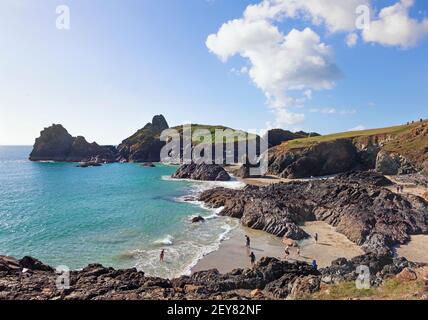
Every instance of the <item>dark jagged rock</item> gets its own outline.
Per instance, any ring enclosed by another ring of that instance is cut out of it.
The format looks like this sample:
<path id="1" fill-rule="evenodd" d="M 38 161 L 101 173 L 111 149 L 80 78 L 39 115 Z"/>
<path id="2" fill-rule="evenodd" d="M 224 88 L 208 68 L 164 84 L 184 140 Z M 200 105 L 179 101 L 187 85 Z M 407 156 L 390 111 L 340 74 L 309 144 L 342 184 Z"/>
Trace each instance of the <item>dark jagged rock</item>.
<path id="1" fill-rule="evenodd" d="M 284 142 L 296 139 L 312 137 L 321 136 L 317 133 L 313 133 L 315 132 L 308 133 L 301 131 L 293 133 L 293 132 L 287 130 L 279 129 L 272 129 L 267 132 L 269 147 L 274 147 L 283 143 Z"/>
<path id="2" fill-rule="evenodd" d="M 150 162 L 145 162 L 141 164 L 142 167 L 153 168 L 157 166 L 153 163 L 151 162 Z"/>
<path id="3" fill-rule="evenodd" d="M 71 162 L 75 162 L 90 161 L 99 163 L 104 162 L 115 162 L 117 155 L 117 151 L 115 147 L 111 146 L 101 146 L 96 143 L 88 143 L 85 138 L 80 136 L 76 137 L 72 137 L 63 126 L 54 124 L 50 127 L 44 129 L 41 133 L 40 137 L 36 139 L 33 149 L 30 155 L 30 161 L 48 161 Z"/>
<path id="4" fill-rule="evenodd" d="M 370 253 L 348 260 L 343 257 L 332 262 L 331 266 L 321 269 L 320 270 L 322 276 L 321 279 L 323 283 L 332 284 L 337 284 L 343 282 L 354 281 L 358 278 L 357 268 L 360 266 L 367 266 L 370 271 L 370 284 L 373 286 L 379 286 L 385 280 L 398 274 L 406 268 L 415 268 L 423 266 L 423 264 L 413 263 L 402 257 L 396 258 L 389 255 L 378 255 Z"/>
<path id="5" fill-rule="evenodd" d="M 398 154 L 384 152 L 380 151 L 378 155 L 376 161 L 376 171 L 383 174 L 388 175 L 394 175 L 411 174 L 417 172 L 417 171 L 409 161 L 404 157 Z"/>
<path id="6" fill-rule="evenodd" d="M 251 168 L 256 168 L 259 166 L 250 164 L 247 163 L 240 166 L 237 170 L 233 170 L 232 173 L 235 177 L 244 178 L 254 178 L 261 177 L 258 175 L 251 175 L 251 171 L 250 173 Z"/>
<path id="7" fill-rule="evenodd" d="M 256 229 L 262 230 L 278 236 L 286 236 L 291 228 L 300 228 L 296 225 L 305 221 L 324 221 L 335 227 L 337 231 L 343 234 L 358 245 L 362 245 L 365 251 L 383 254 L 388 253 L 393 245 L 408 243 L 411 235 L 428 234 L 428 203 L 423 198 L 411 195 L 398 195 L 378 185 L 387 185 L 389 181 L 374 173 L 361 172 L 344 174 L 332 179 L 316 180 L 304 182 L 281 183 L 264 187 L 250 186 L 240 190 L 233 190 L 221 188 L 206 191 L 201 194 L 199 200 L 217 208 L 224 207 L 221 215 L 239 218 L 244 225 Z"/>
<path id="8" fill-rule="evenodd" d="M 44 264 L 40 261 L 32 257 L 26 256 L 19 260 L 19 265 L 23 268 L 25 268 L 34 271 L 38 270 L 39 271 L 53 271 L 54 269 L 49 266 Z"/>
<path id="9" fill-rule="evenodd" d="M 99 264 L 92 264 L 81 270 L 70 272 L 70 289 L 58 289 L 56 283 L 58 276 L 52 267 L 47 266 L 35 259 L 29 257 L 19 260 L 9 257 L 0 256 L 0 300 L 8 299 L 33 300 L 157 300 L 186 300 L 267 299 L 277 299 L 304 298 L 308 295 L 320 290 L 321 283 L 334 284 L 346 281 L 355 281 L 358 275 L 356 271 L 359 266 L 364 265 L 370 268 L 370 281 L 372 286 L 380 286 L 384 280 L 394 276 L 409 268 L 416 268 L 423 265 L 410 262 L 403 258 L 393 258 L 389 256 L 380 256 L 373 254 L 366 254 L 349 260 L 342 258 L 335 260 L 330 267 L 317 270 L 305 262 L 289 262 L 267 257 L 262 258 L 258 261 L 253 269 L 237 269 L 225 274 L 221 274 L 215 269 L 197 272 L 190 276 L 183 276 L 171 280 L 146 276 L 144 272 L 135 269 L 117 270 L 105 267 Z"/>
<path id="10" fill-rule="evenodd" d="M 292 179 L 299 178 L 305 178 L 315 176 L 325 176 L 345 172 L 356 169 L 368 169 L 363 167 L 359 164 L 358 157 L 358 153 L 352 141 L 345 139 L 340 139 L 335 141 L 323 142 L 315 145 L 308 148 L 292 150 L 288 152 L 279 152 L 281 145 L 276 149 L 270 150 L 269 155 L 269 173 Z"/>
<path id="11" fill-rule="evenodd" d="M 231 178 L 227 172 L 226 172 L 222 166 L 214 164 L 197 164 L 191 163 L 193 164 L 187 164 L 180 166 L 178 170 L 173 174 L 172 178 L 179 179 L 187 179 L 207 181 L 229 181 Z"/>
<path id="12" fill-rule="evenodd" d="M 192 223 L 195 223 L 204 222 L 205 220 L 203 217 L 199 216 L 195 217 L 192 218 Z"/>
<path id="13" fill-rule="evenodd" d="M 168 124 L 163 115 L 158 115 L 153 118 L 152 122 L 147 124 L 133 135 L 125 140 L 117 147 L 120 154 L 120 161 L 137 162 L 159 162 L 161 149 L 165 146 L 165 142 L 161 141 L 160 138 L 162 131 L 169 128 Z"/>
<path id="14" fill-rule="evenodd" d="M 130 300 L 157 299 L 173 299 L 177 300 L 188 299 L 250 299 L 252 291 L 256 289 L 263 290 L 269 295 L 279 297 L 285 296 L 280 279 L 287 278 L 290 285 L 297 279 L 308 276 L 319 277 L 320 273 L 304 262 L 289 263 L 272 258 L 262 258 L 256 265 L 254 269 L 238 269 L 226 274 L 221 274 L 216 270 L 209 270 L 196 273 L 191 276 L 184 276 L 171 280 L 144 276 L 144 272 L 140 272 L 135 269 L 119 270 L 104 267 L 98 264 L 93 264 L 79 271 L 71 271 L 70 276 L 70 289 L 61 290 L 57 289 L 56 284 L 57 275 L 52 268 L 33 268 L 31 272 L 23 272 L 23 266 L 15 259 L 7 257 L 0 257 L 0 299 L 34 299 L 38 300 L 51 299 L 80 300 L 94 300 L 103 299 L 110 300 L 125 299 Z M 3 264 L 8 265 L 8 268 L 3 268 Z M 38 261 L 29 257 L 33 261 Z"/>

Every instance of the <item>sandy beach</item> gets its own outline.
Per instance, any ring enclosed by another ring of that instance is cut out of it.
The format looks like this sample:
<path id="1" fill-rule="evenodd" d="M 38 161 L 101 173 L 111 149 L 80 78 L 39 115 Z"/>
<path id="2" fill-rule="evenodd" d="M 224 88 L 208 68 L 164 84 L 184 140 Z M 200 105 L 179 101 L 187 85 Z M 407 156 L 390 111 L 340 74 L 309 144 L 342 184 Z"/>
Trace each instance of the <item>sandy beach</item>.
<path id="1" fill-rule="evenodd" d="M 284 259 L 284 252 L 285 246 L 282 241 L 282 239 L 261 231 L 254 230 L 241 226 L 231 232 L 229 239 L 224 241 L 218 250 L 209 254 L 199 261 L 197 265 L 192 269 L 192 273 L 198 271 L 216 268 L 222 273 L 229 272 L 237 268 L 247 268 L 251 267 L 249 257 L 248 259 L 249 252 L 245 245 L 245 233 L 251 238 L 251 251 L 253 251 L 258 261 L 263 256 L 275 257 L 279 259 Z M 291 247 L 289 261 L 299 260 L 311 263 L 313 260 L 317 260 L 317 264 L 321 267 L 326 267 L 334 260 L 341 257 L 350 258 L 363 254 L 362 250 L 343 235 L 336 232 L 334 228 L 323 222 L 308 222 L 302 228 L 311 235 L 318 233 L 319 239 L 318 244 L 311 238 L 300 242 L 300 255 L 297 255 L 297 249 Z"/>
<path id="2" fill-rule="evenodd" d="M 407 245 L 403 245 L 397 248 L 397 255 L 402 256 L 411 261 L 423 263 L 428 263 L 428 235 L 417 235 L 411 237 L 411 241 Z"/>

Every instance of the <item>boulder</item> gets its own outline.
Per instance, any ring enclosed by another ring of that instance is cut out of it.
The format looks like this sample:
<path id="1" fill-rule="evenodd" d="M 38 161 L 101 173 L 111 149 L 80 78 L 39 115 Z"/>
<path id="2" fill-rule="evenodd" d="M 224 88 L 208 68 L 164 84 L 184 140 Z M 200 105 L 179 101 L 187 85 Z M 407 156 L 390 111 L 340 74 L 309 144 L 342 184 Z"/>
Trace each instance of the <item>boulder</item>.
<path id="1" fill-rule="evenodd" d="M 195 223 L 204 222 L 205 220 L 203 217 L 199 216 L 195 217 L 192 218 L 192 223 Z"/>
<path id="2" fill-rule="evenodd" d="M 36 271 L 36 270 L 41 271 L 51 271 L 55 270 L 51 267 L 42 263 L 42 262 L 32 257 L 26 256 L 19 260 L 19 262 L 20 266 L 29 270 Z"/>
<path id="3" fill-rule="evenodd" d="M 14 271 L 18 271 L 22 269 L 21 265 L 20 265 L 18 260 L 12 257 L 4 256 L 0 256 L 0 271 L 10 272 Z"/>
<path id="4" fill-rule="evenodd" d="M 153 163 L 151 162 L 150 162 L 145 162 L 140 165 L 143 167 L 153 168 L 157 166 Z"/>
<path id="5" fill-rule="evenodd" d="M 179 179 L 186 179 L 208 181 L 229 181 L 231 178 L 227 172 L 226 172 L 222 166 L 214 164 L 197 164 L 191 163 L 193 164 L 187 164 L 180 166 L 176 172 L 172 176 L 172 178 Z"/>
<path id="6" fill-rule="evenodd" d="M 297 278 L 294 282 L 290 293 L 292 298 L 295 299 L 304 298 L 311 294 L 319 291 L 320 289 L 321 279 L 319 276 L 309 275 L 311 276 L 301 277 Z"/>

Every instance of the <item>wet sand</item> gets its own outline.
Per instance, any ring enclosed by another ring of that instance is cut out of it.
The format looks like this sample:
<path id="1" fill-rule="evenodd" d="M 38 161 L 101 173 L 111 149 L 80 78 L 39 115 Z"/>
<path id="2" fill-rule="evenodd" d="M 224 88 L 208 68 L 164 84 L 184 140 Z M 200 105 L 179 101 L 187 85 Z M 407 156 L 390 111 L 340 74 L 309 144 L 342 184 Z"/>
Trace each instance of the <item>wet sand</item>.
<path id="1" fill-rule="evenodd" d="M 397 248 L 397 252 L 398 256 L 402 256 L 411 261 L 423 263 L 428 263 L 428 235 L 417 235 L 411 237 L 411 241 L 407 245 L 403 245 Z"/>
<path id="2" fill-rule="evenodd" d="M 238 268 L 249 268 L 251 267 L 249 255 L 250 251 L 245 247 L 246 242 L 245 237 L 246 233 L 251 239 L 251 249 L 254 253 L 257 259 L 259 259 L 264 256 L 282 258 L 284 247 L 280 238 L 274 236 L 264 232 L 247 228 L 240 226 L 232 231 L 229 236 L 229 239 L 223 242 L 218 250 L 209 254 L 199 261 L 196 266 L 192 268 L 192 273 L 199 271 L 216 268 L 222 273 L 226 273 Z"/>
<path id="3" fill-rule="evenodd" d="M 216 268 L 222 273 L 229 272 L 237 268 L 251 268 L 249 256 L 250 251 L 245 247 L 245 234 L 248 234 L 251 239 L 251 249 L 258 260 L 265 256 L 274 257 L 283 260 L 285 246 L 282 241 L 282 239 L 261 231 L 253 230 L 242 226 L 232 231 L 230 235 L 230 239 L 223 242 L 218 250 L 206 256 L 192 269 L 192 273 L 194 272 Z M 341 257 L 350 258 L 363 254 L 362 250 L 344 236 L 336 232 L 334 228 L 323 222 L 311 222 L 306 224 L 302 228 L 311 235 L 318 233 L 319 237 L 318 245 L 312 238 L 300 242 L 300 255 L 297 255 L 297 248 L 291 248 L 290 251 L 289 261 L 302 260 L 310 263 L 314 260 L 317 260 L 317 264 L 321 267 L 329 266 L 333 260 Z"/>

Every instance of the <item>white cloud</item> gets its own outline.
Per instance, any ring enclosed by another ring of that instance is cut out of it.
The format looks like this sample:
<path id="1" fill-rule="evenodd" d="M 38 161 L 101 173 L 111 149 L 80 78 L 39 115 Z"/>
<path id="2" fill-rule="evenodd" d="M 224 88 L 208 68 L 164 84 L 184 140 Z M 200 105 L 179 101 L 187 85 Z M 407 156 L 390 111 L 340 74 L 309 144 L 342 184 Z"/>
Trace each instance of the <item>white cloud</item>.
<path id="1" fill-rule="evenodd" d="M 304 99 L 308 99 L 312 94 L 311 90 L 328 89 L 332 88 L 341 75 L 339 68 L 335 65 L 332 49 L 320 41 L 320 37 L 308 27 L 301 31 L 293 29 L 286 35 L 280 32 L 278 28 L 266 20 L 248 20 L 244 18 L 230 21 L 222 25 L 217 34 L 210 35 L 207 39 L 206 44 L 210 51 L 217 55 L 224 62 L 234 55 L 239 55 L 249 60 L 248 74 L 257 87 L 261 89 L 267 97 L 268 103 L 272 108 L 277 109 L 277 117 L 282 119 L 283 123 L 291 124 L 301 122 L 304 116 L 300 114 L 294 114 L 283 109 L 302 103 L 302 99 L 294 99 L 288 95 L 288 91 L 299 90 L 303 91 Z"/>
<path id="2" fill-rule="evenodd" d="M 325 26 L 329 33 L 347 32 L 346 43 L 350 48 L 356 45 L 358 38 L 356 23 L 358 17 L 357 8 L 363 6 L 374 12 L 371 4 L 374 0 L 262 0 L 260 3 L 248 6 L 244 13 L 245 20 L 250 21 L 278 21 L 288 18 L 304 19 L 317 26 Z M 400 0 L 391 6 L 381 9 L 378 16 L 371 14 L 372 21 L 369 26 L 362 31 L 363 40 L 366 42 L 376 43 L 387 46 L 399 46 L 405 48 L 415 46 L 428 32 L 428 18 L 421 21 L 413 19 L 409 16 L 409 10 L 414 4 L 415 0 Z"/>
<path id="3" fill-rule="evenodd" d="M 402 0 L 391 6 L 383 8 L 380 12 L 377 20 L 371 22 L 368 28 L 365 28 L 362 33 L 364 41 L 369 42 L 378 43 L 385 46 L 399 46 L 403 48 L 407 48 L 415 46 L 424 36 L 428 34 L 428 19 L 425 19 L 421 22 L 418 21 L 409 17 L 409 9 L 414 5 L 414 0 Z"/>
<path id="4" fill-rule="evenodd" d="M 350 48 L 356 45 L 361 34 L 362 41 L 405 47 L 415 45 L 428 31 L 428 19 L 420 22 L 409 17 L 409 8 L 414 4 L 414 0 L 402 0 L 394 5 L 381 10 L 378 17 L 372 14 L 376 19 L 362 31 L 357 30 L 356 23 L 358 17 L 357 8 L 364 6 L 371 9 L 371 0 L 262 0 L 260 3 L 248 6 L 240 19 L 232 20 L 223 24 L 217 33 L 209 35 L 206 41 L 207 48 L 224 62 L 228 61 L 231 57 L 238 55 L 248 60 L 248 67 L 244 70 L 235 69 L 235 73 L 243 74 L 247 73 L 255 85 L 262 90 L 280 122 L 287 124 L 297 123 L 304 120 L 304 115 L 290 112 L 290 107 L 302 107 L 305 101 L 311 100 L 313 90 L 331 89 L 341 77 L 341 73 L 335 62 L 332 48 L 321 41 L 320 36 L 308 27 L 302 30 L 293 29 L 286 34 L 280 31 L 276 23 L 288 18 L 305 20 L 315 25 L 324 27 L 330 33 L 342 32 L 347 33 L 346 43 Z M 334 110 L 339 114 L 354 114 L 356 110 Z M 291 91 L 298 91 L 302 98 L 295 98 Z"/>
<path id="5" fill-rule="evenodd" d="M 245 19 L 249 21 L 272 19 L 270 20 L 280 20 L 284 18 L 302 18 L 310 21 L 315 25 L 325 25 L 330 32 L 349 32 L 355 30 L 356 8 L 361 5 L 369 6 L 370 0 L 263 0 L 261 3 L 248 6 L 244 14 Z"/>

